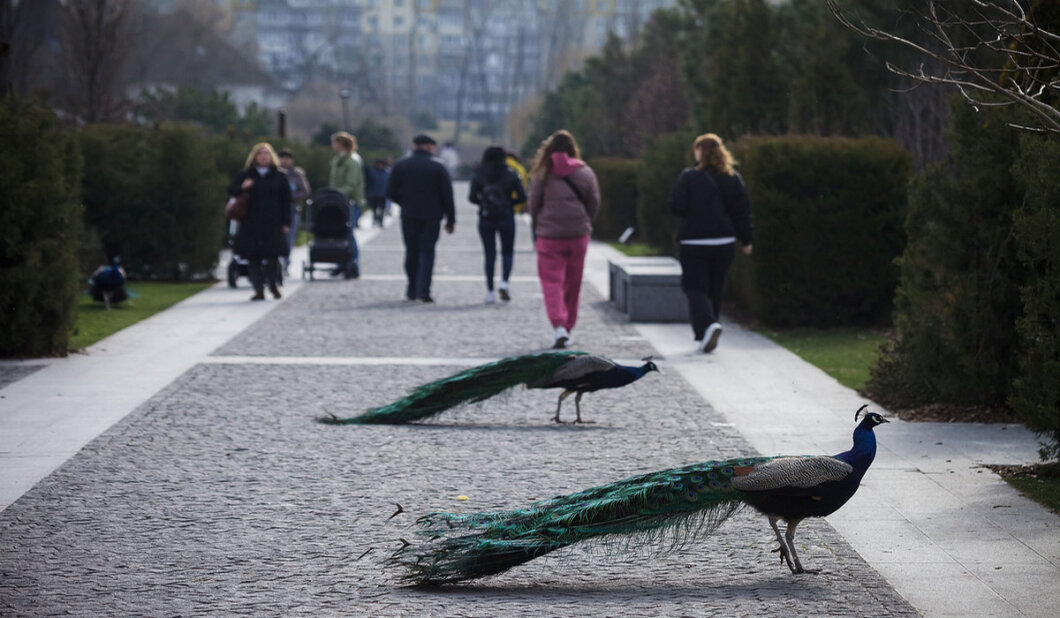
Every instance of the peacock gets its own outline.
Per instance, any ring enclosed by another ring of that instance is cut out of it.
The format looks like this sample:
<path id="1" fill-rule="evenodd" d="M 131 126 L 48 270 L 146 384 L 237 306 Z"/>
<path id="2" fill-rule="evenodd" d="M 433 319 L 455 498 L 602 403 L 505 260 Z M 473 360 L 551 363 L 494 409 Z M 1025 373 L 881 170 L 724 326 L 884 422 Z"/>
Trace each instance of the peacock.
<path id="1" fill-rule="evenodd" d="M 317 419 L 324 424 L 400 424 L 427 418 L 464 403 L 480 402 L 521 384 L 533 389 L 562 388 L 553 421 L 561 424 L 560 413 L 563 402 L 570 394 L 575 394 L 576 423 L 589 422 L 581 419 L 580 402 L 584 393 L 625 386 L 658 369 L 649 356 L 641 366 L 625 366 L 603 357 L 572 350 L 564 350 L 512 357 L 475 367 L 446 378 L 440 379 L 417 387 L 404 398 L 382 407 L 372 409 L 358 416 L 346 418 L 331 416 Z"/>
<path id="2" fill-rule="evenodd" d="M 796 529 L 803 518 L 828 516 L 850 500 L 877 452 L 873 428 L 889 421 L 877 413 L 865 414 L 853 432 L 853 448 L 834 456 L 751 457 L 707 462 L 640 475 L 571 494 L 537 502 L 518 510 L 464 514 L 437 512 L 418 518 L 416 535 L 425 542 L 412 544 L 402 539 L 403 544 L 389 559 L 391 566 L 402 567 L 404 583 L 419 585 L 441 585 L 497 574 L 558 549 L 589 539 L 621 536 L 656 539 L 670 535 L 676 543 L 686 531 L 694 538 L 711 533 L 723 522 L 747 504 L 766 516 L 778 540 L 780 557 L 794 575 L 808 572 L 800 562 L 794 543 Z M 786 532 L 782 534 L 776 522 L 786 522 Z M 864 409 L 864 405 L 855 413 L 855 423 Z"/>

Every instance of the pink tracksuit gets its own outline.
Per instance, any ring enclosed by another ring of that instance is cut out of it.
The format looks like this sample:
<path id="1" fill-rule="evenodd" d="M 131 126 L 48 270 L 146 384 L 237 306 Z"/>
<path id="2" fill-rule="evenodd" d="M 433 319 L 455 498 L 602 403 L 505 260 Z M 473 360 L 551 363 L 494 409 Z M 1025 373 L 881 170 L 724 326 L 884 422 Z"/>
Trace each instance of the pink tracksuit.
<path id="1" fill-rule="evenodd" d="M 530 188 L 529 211 L 533 219 L 536 238 L 537 266 L 547 313 L 553 327 L 564 327 L 570 332 L 576 324 L 585 257 L 592 229 L 591 224 L 599 209 L 599 190 L 595 174 L 588 165 L 563 153 L 554 153 L 552 157 L 553 171 L 545 178 L 532 178 Z M 577 192 L 570 186 L 565 178 L 577 188 Z"/>

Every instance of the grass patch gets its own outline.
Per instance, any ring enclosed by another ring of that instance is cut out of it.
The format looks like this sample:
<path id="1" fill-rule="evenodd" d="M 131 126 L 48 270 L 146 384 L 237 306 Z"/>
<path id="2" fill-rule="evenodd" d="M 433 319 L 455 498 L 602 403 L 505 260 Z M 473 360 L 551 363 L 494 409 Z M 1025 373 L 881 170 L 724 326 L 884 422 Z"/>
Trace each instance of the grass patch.
<path id="1" fill-rule="evenodd" d="M 1002 478 L 1026 497 L 1042 505 L 1056 513 L 1060 514 L 1060 462 L 1021 466 L 991 466 Z"/>
<path id="2" fill-rule="evenodd" d="M 130 294 L 130 298 L 108 310 L 100 303 L 93 301 L 86 292 L 78 299 L 77 316 L 69 345 L 73 349 L 85 348 L 118 331 L 149 317 L 214 284 L 212 281 L 199 282 L 164 283 L 160 282 L 140 282 L 126 284 L 126 289 Z"/>
<path id="3" fill-rule="evenodd" d="M 626 243 L 610 242 L 609 245 L 628 256 L 633 257 L 657 256 L 664 255 L 650 245 L 642 243 Z"/>
<path id="4" fill-rule="evenodd" d="M 879 345 L 886 339 L 882 333 L 865 328 L 845 327 L 825 330 L 804 328 L 778 331 L 766 330 L 762 333 L 808 362 L 821 369 L 845 386 L 859 391 L 868 382 L 870 369 L 876 361 Z"/>

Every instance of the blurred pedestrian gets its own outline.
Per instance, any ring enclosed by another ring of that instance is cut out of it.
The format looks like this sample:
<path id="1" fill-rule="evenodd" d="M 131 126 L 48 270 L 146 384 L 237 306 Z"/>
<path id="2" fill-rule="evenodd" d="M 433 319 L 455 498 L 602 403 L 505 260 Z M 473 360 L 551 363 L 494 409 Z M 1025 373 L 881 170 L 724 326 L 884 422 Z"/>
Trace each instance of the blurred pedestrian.
<path id="1" fill-rule="evenodd" d="M 376 159 L 371 167 L 367 168 L 366 185 L 366 191 L 367 203 L 373 214 L 373 223 L 379 227 L 383 227 L 383 223 L 386 212 L 386 189 L 390 174 L 390 169 L 385 159 Z"/>
<path id="2" fill-rule="evenodd" d="M 411 155 L 396 162 L 392 168 L 387 188 L 387 197 L 401 207 L 402 234 L 406 252 L 404 265 L 408 281 L 405 298 L 429 303 L 434 301 L 430 293 L 435 256 L 435 246 L 439 237 L 442 219 L 446 219 L 445 230 L 451 235 L 455 228 L 455 212 L 451 178 L 444 166 L 433 158 L 436 142 L 429 135 L 419 134 L 413 140 L 413 149 Z"/>
<path id="3" fill-rule="evenodd" d="M 453 142 L 447 140 L 438 155 L 438 158 L 446 168 L 451 178 L 456 178 L 459 171 L 460 157 Z"/>
<path id="4" fill-rule="evenodd" d="M 350 278 L 357 278 L 360 274 L 359 250 L 354 233 L 360 217 L 362 205 L 366 203 L 365 196 L 365 185 L 362 159 L 356 152 L 358 146 L 355 137 L 347 132 L 341 131 L 331 135 L 332 148 L 335 153 L 330 163 L 329 176 L 329 186 L 343 193 L 349 202 L 351 226 L 349 240 L 351 248 L 350 261 L 334 269 L 331 274 L 336 276 L 348 273 Z"/>
<path id="5" fill-rule="evenodd" d="M 480 206 L 479 212 L 478 231 L 484 247 L 485 271 L 487 290 L 485 304 L 495 303 L 494 280 L 497 236 L 500 238 L 502 259 L 502 276 L 498 291 L 502 301 L 511 301 L 509 281 L 514 261 L 515 218 L 514 213 L 514 203 L 525 203 L 526 197 L 523 185 L 516 172 L 506 165 L 506 151 L 498 146 L 490 146 L 484 152 L 480 164 L 475 171 L 470 184 L 469 201 Z"/>
<path id="6" fill-rule="evenodd" d="M 579 150 L 573 135 L 561 129 L 544 141 L 537 152 L 530 174 L 529 209 L 533 224 L 539 278 L 544 296 L 546 312 L 553 328 L 553 348 L 563 348 L 571 343 L 571 332 L 576 324 L 585 257 L 592 229 L 592 222 L 598 213 L 600 196 L 596 175 L 592 169 L 579 159 Z"/>
<path id="7" fill-rule="evenodd" d="M 287 177 L 291 190 L 292 201 L 291 206 L 289 229 L 287 233 L 287 252 L 283 260 L 284 275 L 287 275 L 290 259 L 290 253 L 295 245 L 299 228 L 302 201 L 312 193 L 304 169 L 295 165 L 293 153 L 288 150 L 281 150 L 278 154 L 281 167 Z"/>
<path id="8" fill-rule="evenodd" d="M 515 151 L 507 151 L 506 156 L 506 165 L 510 168 L 517 174 L 524 188 L 528 187 L 529 183 L 529 179 L 528 174 L 519 157 Z M 516 214 L 521 214 L 527 212 L 527 203 L 525 199 L 514 203 L 513 209 Z"/>
<path id="9" fill-rule="evenodd" d="M 735 161 L 720 137 L 714 134 L 705 134 L 697 137 L 692 145 L 697 166 L 681 171 L 672 189 L 669 204 L 672 213 L 682 219 L 677 230 L 679 257 L 682 268 L 682 288 L 688 298 L 691 324 L 699 352 L 710 353 L 716 348 L 722 329 L 718 321 L 728 272 L 735 258 L 735 245 L 738 240 L 743 246 L 743 253 L 750 255 L 752 251 L 752 229 L 750 200 L 742 178 L 734 168 Z"/>
<path id="10" fill-rule="evenodd" d="M 237 174 L 228 188 L 228 194 L 234 197 L 245 191 L 249 196 L 246 214 L 240 222 L 234 241 L 234 252 L 248 261 L 248 274 L 255 291 L 252 301 L 264 300 L 264 289 L 266 282 L 274 298 L 282 298 L 278 286 L 280 279 L 279 257 L 286 253 L 286 237 L 290 224 L 291 189 L 286 175 L 278 169 L 278 157 L 270 144 L 262 142 L 254 145 L 247 158 L 244 169 Z"/>

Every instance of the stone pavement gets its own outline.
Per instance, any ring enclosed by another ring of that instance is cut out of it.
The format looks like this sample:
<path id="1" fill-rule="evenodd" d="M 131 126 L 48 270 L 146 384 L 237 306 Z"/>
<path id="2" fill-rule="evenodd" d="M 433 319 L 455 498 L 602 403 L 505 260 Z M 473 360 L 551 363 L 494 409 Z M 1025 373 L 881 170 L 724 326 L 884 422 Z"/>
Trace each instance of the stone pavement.
<path id="1" fill-rule="evenodd" d="M 83 357 L 0 367 L 0 432 L 22 431 L 0 443 L 0 489 L 12 486 L 15 500 L 0 514 L 0 615 L 250 614 L 257 615 L 906 615 L 946 613 L 926 600 L 910 605 L 827 521 L 815 520 L 800 526 L 800 554 L 821 575 L 793 577 L 775 560 L 772 534 L 763 518 L 744 511 L 707 539 L 668 552 L 626 551 L 595 545 L 564 550 L 473 585 L 426 591 L 397 587 L 381 564 L 411 523 L 412 514 L 386 521 L 399 502 L 410 512 L 507 508 L 641 472 L 699 461 L 765 452 L 809 452 L 817 442 L 786 438 L 783 451 L 764 448 L 770 422 L 747 434 L 686 379 L 695 359 L 651 345 L 673 335 L 626 323 L 592 285 L 585 285 L 575 347 L 630 362 L 661 351 L 676 358 L 659 362 L 663 371 L 619 391 L 590 394 L 583 400 L 585 416 L 598 422 L 588 426 L 553 426 L 554 391 L 521 391 L 414 426 L 327 427 L 311 421 L 324 413 L 347 415 L 395 399 L 410 387 L 483 361 L 542 349 L 551 343 L 526 228 L 520 227 L 511 303 L 486 306 L 473 209 L 461 202 L 457 233 L 440 241 L 433 305 L 404 302 L 400 234 L 395 225 L 363 245 L 364 278 L 289 284 L 283 302 L 246 303 L 247 291 L 216 287 L 143 324 L 104 341 Z M 76 377 L 87 359 L 104 365 L 116 345 L 126 357 L 136 352 L 136 332 L 147 332 L 151 351 L 120 367 L 131 386 L 82 386 Z M 8 464 L 46 449 L 46 436 L 60 437 L 77 433 L 51 455 L 70 459 L 26 491 L 23 473 Z M 852 409 L 821 440 L 833 452 L 849 445 Z M 76 405 L 64 404 L 57 391 L 87 407 L 95 422 L 79 422 Z M 194 325 L 166 322 L 183 313 Z M 34 406 L 31 390 L 50 393 Z"/>

